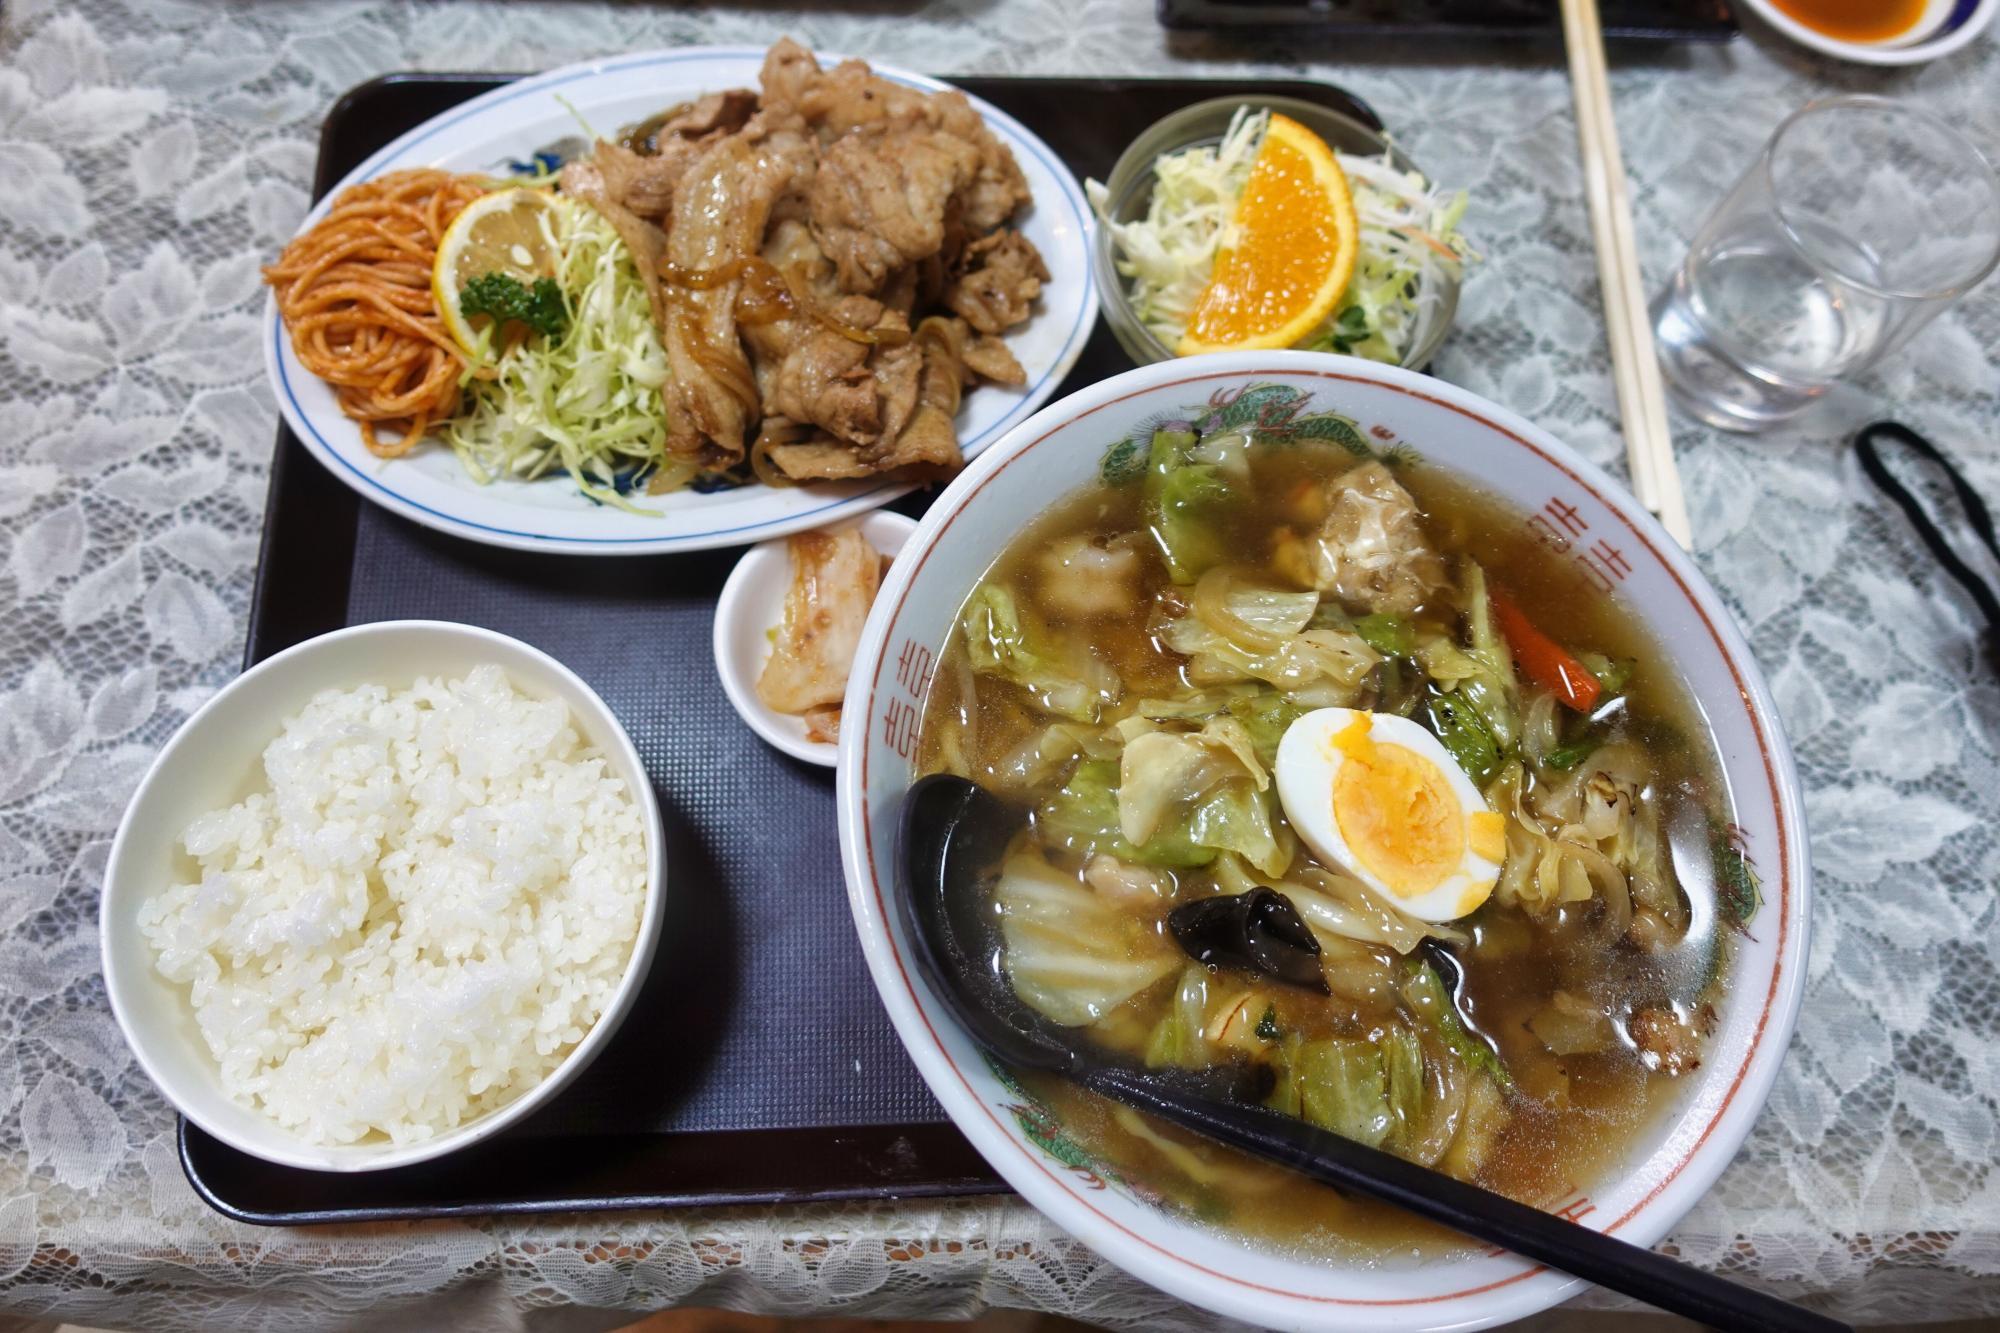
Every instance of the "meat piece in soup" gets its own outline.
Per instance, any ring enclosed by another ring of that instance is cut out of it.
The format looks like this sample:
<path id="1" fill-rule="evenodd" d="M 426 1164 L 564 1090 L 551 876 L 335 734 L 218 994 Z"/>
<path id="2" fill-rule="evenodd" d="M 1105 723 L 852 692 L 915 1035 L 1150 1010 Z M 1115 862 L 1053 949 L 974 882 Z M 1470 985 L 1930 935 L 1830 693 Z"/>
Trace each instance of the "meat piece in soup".
<path id="1" fill-rule="evenodd" d="M 1334 414 L 1300 415 L 1297 391 L 1260 385 L 1236 399 L 1117 443 L 1099 482 L 1058 504 L 1019 535 L 969 597 L 927 699 L 920 755 L 925 771 L 954 771 L 1026 804 L 1034 814 L 992 880 L 1002 965 L 1023 1001 L 1104 1048 L 1152 1066 L 1251 1065 L 1271 1107 L 1520 1198 L 1546 1204 L 1593 1184 L 1676 1099 L 1677 1082 L 1700 1065 L 1727 959 L 1728 931 L 1754 910 L 1754 881 L 1718 836 L 1729 810 L 1699 719 L 1635 619 L 1535 541 L 1517 514 L 1409 459 L 1358 459 L 1364 437 Z M 1390 1209 L 1340 1197 L 1102 1103 L 1058 1080 L 1026 1079 L 1054 1116 L 1129 1177 L 1154 1184 L 1197 1216 L 1308 1248 L 1385 1253 L 1438 1238 Z M 1169 919 L 1191 903 L 1264 889 L 1282 895 L 1320 947 L 1315 981 L 1191 957 Z"/>

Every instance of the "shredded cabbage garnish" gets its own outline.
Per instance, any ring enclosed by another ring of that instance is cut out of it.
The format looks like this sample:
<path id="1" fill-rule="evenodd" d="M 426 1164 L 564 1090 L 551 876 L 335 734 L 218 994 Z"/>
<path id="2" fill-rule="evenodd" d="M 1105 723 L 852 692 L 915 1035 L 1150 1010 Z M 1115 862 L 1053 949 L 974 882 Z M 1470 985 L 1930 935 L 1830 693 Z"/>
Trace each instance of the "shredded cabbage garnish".
<path id="1" fill-rule="evenodd" d="M 1387 153 L 1375 156 L 1335 153 L 1349 181 L 1360 229 L 1356 270 L 1345 293 L 1325 323 L 1298 346 L 1350 354 L 1400 364 L 1428 326 L 1443 280 L 1459 278 L 1466 261 L 1476 257 L 1457 228 L 1467 207 L 1467 192 L 1436 188 L 1418 172 L 1398 170 Z M 1130 304 L 1141 322 L 1170 349 L 1180 339 L 1194 304 L 1209 282 L 1218 253 L 1230 243 L 1230 222 L 1267 127 L 1270 112 L 1239 108 L 1221 142 L 1163 155 L 1154 164 L 1155 184 L 1146 217 L 1122 224 L 1110 219 L 1108 191 L 1096 180 L 1085 183 L 1090 202 L 1116 243 L 1118 272 L 1129 281 Z"/>
<path id="2" fill-rule="evenodd" d="M 469 359 L 467 403 L 442 431 L 469 473 L 483 483 L 502 477 L 531 480 L 561 466 L 588 498 L 632 512 L 648 513 L 625 498 L 639 484 L 653 493 L 678 488 L 694 478 L 696 469 L 666 454 L 666 414 L 660 391 L 668 377 L 668 365 L 637 265 L 611 225 L 586 204 L 556 195 L 542 227 L 559 260 L 555 277 L 569 311 L 568 325 L 554 339 L 532 336 L 495 351 L 493 328 L 483 331 L 477 355 Z"/>

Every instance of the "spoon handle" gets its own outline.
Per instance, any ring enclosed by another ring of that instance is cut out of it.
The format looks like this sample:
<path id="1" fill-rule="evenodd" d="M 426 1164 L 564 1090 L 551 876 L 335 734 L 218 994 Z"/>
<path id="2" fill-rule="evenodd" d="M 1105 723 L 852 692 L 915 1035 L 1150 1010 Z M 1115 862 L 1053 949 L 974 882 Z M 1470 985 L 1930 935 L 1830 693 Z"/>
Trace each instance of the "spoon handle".
<path id="1" fill-rule="evenodd" d="M 1405 1210 L 1559 1270 L 1715 1328 L 1750 1333 L 1852 1333 L 1850 1326 L 1506 1197 L 1273 1111 L 1180 1094 L 1148 1076 L 1120 1069 L 1096 1069 L 1079 1077 L 1090 1089 L 1192 1131 L 1344 1190 L 1384 1200 Z"/>

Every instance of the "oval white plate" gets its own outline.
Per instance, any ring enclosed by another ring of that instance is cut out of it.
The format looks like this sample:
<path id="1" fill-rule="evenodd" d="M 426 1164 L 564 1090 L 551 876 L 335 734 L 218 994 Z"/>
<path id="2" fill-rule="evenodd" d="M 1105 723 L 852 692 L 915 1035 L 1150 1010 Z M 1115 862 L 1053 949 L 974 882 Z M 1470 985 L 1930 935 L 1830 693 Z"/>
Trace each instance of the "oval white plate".
<path id="1" fill-rule="evenodd" d="M 317 459 L 360 495 L 418 523 L 478 542 L 521 549 L 587 554 L 659 553 L 735 545 L 821 525 L 873 509 L 911 490 L 904 482 L 864 480 L 776 489 L 756 484 L 718 493 L 638 497 L 655 515 L 635 515 L 596 505 L 561 477 L 480 485 L 467 475 L 449 448 L 432 441 L 400 459 L 380 460 L 368 452 L 354 423 L 340 413 L 332 390 L 298 363 L 272 300 L 267 302 L 264 349 L 274 393 L 287 423 Z M 763 48 L 685 48 L 636 54 L 559 68 L 485 93 L 411 130 L 360 164 L 309 214 L 304 227 L 320 220 L 341 188 L 398 169 L 421 166 L 506 174 L 511 164 L 565 142 L 578 149 L 588 141 L 577 114 L 602 135 L 705 92 L 756 86 Z M 966 393 L 956 424 L 968 460 L 1044 404 L 1074 364 L 1094 323 L 1098 304 L 1089 271 L 1089 211 L 1073 174 L 1048 146 L 1000 110 L 974 97 L 972 103 L 1017 158 L 1035 200 L 1017 224 L 1043 255 L 1051 274 L 1033 318 L 1006 339 L 1028 375 L 1023 390 L 983 385 Z M 889 66 L 874 66 L 884 78 L 932 92 L 949 85 Z M 819 53 L 823 67 L 843 58 Z"/>
<path id="2" fill-rule="evenodd" d="M 719 675 L 727 696 L 746 724 L 768 744 L 800 760 L 831 767 L 837 763 L 838 746 L 808 738 L 803 718 L 771 709 L 759 697 L 754 686 L 773 650 L 769 632 L 780 623 L 792 576 L 786 539 L 773 539 L 754 546 L 737 562 L 718 597 L 713 630 L 713 650 Z M 877 511 L 859 521 L 862 534 L 882 556 L 895 556 L 916 526 L 916 521 L 895 512 Z"/>

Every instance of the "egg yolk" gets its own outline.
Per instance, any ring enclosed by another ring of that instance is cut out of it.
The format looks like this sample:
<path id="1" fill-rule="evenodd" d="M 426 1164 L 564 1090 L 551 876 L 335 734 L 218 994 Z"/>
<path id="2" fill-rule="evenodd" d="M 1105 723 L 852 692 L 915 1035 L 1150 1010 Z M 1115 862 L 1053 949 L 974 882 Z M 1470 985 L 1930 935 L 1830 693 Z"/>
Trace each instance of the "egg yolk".
<path id="1" fill-rule="evenodd" d="M 1504 816 L 1494 812 L 1481 810 L 1467 816 L 1468 838 L 1472 851 L 1478 856 L 1490 862 L 1499 863 L 1504 859 L 1506 851 Z"/>
<path id="2" fill-rule="evenodd" d="M 1373 741 L 1364 718 L 1358 718 L 1334 740 L 1345 757 L 1333 782 L 1332 803 L 1335 821 L 1353 857 L 1398 897 L 1411 898 L 1432 890 L 1461 868 L 1466 847 L 1466 820 L 1445 775 L 1431 761 L 1404 746 Z"/>

